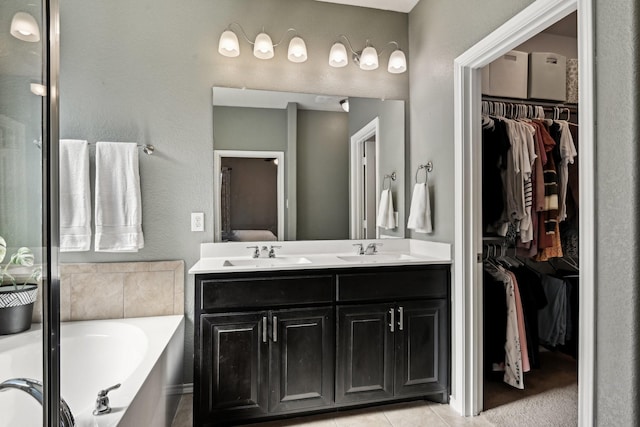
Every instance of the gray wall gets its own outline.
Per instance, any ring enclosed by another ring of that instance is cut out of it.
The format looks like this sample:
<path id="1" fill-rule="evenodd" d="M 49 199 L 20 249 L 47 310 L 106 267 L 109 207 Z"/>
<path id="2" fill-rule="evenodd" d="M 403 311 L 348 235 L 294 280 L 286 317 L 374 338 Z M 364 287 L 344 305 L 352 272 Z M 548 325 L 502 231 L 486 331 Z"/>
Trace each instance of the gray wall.
<path id="1" fill-rule="evenodd" d="M 349 239 L 349 162 L 348 115 L 344 113 L 306 110 L 298 110 L 297 181 L 297 240 L 334 239 Z"/>
<path id="2" fill-rule="evenodd" d="M 421 0 L 409 15 L 410 59 L 409 63 L 411 100 L 409 113 L 410 131 L 407 170 L 409 174 L 414 173 L 418 165 L 429 160 L 433 161 L 434 169 L 429 175 L 434 233 L 429 235 L 409 231 L 407 237 L 453 243 L 454 235 L 454 166 L 453 67 L 454 59 L 530 4 L 533 0 L 488 0 L 484 1 L 462 0 L 455 1 L 437 0 Z M 407 188 L 406 199 L 410 200 L 412 188 Z"/>
<path id="3" fill-rule="evenodd" d="M 377 173 L 381 188 L 385 177 L 395 171 L 397 176 L 396 180 L 390 183 L 392 191 L 394 210 L 398 212 L 398 223 L 395 229 L 380 229 L 381 235 L 396 237 L 405 237 L 405 222 L 408 215 L 408 210 L 405 206 L 405 138 L 406 129 L 405 122 L 405 101 L 393 100 L 372 100 L 352 97 L 348 100 L 350 104 L 349 125 L 349 136 L 351 136 L 377 117 L 379 118 L 380 135 L 378 135 L 379 149 L 379 169 Z"/>
<path id="4" fill-rule="evenodd" d="M 235 107 L 225 107 L 215 106 L 213 110 L 214 123 L 213 132 L 213 150 L 240 150 L 263 151 L 287 151 L 287 115 L 286 110 Z"/>
<path id="5" fill-rule="evenodd" d="M 185 3 L 168 0 L 115 0 L 107 2 L 88 2 L 80 0 L 62 0 L 60 7 L 61 19 L 60 132 L 61 138 L 83 138 L 94 142 L 101 140 L 149 142 L 158 148 L 152 157 L 141 155 L 140 165 L 145 248 L 136 254 L 93 253 L 62 254 L 61 262 L 100 262 L 184 259 L 188 268 L 199 259 L 199 243 L 213 241 L 213 167 L 212 86 L 223 86 L 397 99 L 409 99 L 408 74 L 392 75 L 386 71 L 388 50 L 381 57 L 381 68 L 367 73 L 352 65 L 338 70 L 328 66 L 328 51 L 339 33 L 348 34 L 355 46 L 363 46 L 367 38 L 378 47 L 394 39 L 406 51 L 408 43 L 406 14 L 303 0 L 193 0 Z M 227 59 L 216 52 L 219 36 L 230 22 L 240 22 L 251 38 L 264 26 L 276 43 L 288 28 L 297 27 L 307 44 L 310 59 L 302 64 L 289 63 L 282 46 L 276 49 L 276 57 L 264 62 L 253 57 L 248 43 L 241 41 L 241 56 Z M 185 294 L 186 329 L 185 382 L 192 380 L 191 353 L 193 342 L 193 277 L 187 275 Z M 190 232 L 190 212 L 205 212 L 205 232 Z"/>
<path id="6" fill-rule="evenodd" d="M 640 402 L 638 398 L 640 361 L 640 323 L 638 319 L 640 312 L 638 261 L 640 236 L 638 230 L 639 215 L 638 204 L 639 187 L 638 170 L 640 136 L 638 114 L 640 87 L 638 50 L 640 46 L 640 10 L 636 0 L 619 0 L 615 2 L 595 0 L 596 50 L 598 54 L 596 65 L 597 125 L 596 144 L 597 256 L 597 304 L 596 389 L 596 425 L 637 425 L 640 414 Z"/>

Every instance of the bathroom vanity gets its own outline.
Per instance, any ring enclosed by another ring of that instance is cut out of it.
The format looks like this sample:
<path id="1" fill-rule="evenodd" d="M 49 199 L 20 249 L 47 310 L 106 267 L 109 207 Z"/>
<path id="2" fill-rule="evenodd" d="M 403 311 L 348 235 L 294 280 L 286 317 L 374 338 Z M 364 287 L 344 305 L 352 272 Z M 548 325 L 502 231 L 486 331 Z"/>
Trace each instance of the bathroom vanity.
<path id="1" fill-rule="evenodd" d="M 450 303 L 450 257 L 406 251 L 389 251 L 372 255 L 335 254 L 335 249 L 301 255 L 282 241 L 286 255 L 272 259 L 243 257 L 204 257 L 190 270 L 195 280 L 194 425 L 201 426 L 228 424 L 414 398 L 425 398 L 441 402 L 449 401 Z"/>

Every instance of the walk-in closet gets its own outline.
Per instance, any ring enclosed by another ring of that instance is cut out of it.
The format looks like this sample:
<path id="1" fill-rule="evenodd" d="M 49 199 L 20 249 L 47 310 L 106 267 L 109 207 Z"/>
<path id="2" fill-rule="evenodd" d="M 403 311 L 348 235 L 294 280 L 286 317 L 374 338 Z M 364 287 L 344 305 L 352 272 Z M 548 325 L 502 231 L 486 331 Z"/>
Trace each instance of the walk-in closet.
<path id="1" fill-rule="evenodd" d="M 579 205 L 578 158 L 580 150 L 578 136 L 578 52 L 576 17 L 574 13 L 483 68 L 482 127 L 483 325 L 484 410 L 501 418 L 535 423 L 525 425 L 577 425 L 579 300 L 580 282 L 578 243 L 579 228 L 578 217 Z"/>

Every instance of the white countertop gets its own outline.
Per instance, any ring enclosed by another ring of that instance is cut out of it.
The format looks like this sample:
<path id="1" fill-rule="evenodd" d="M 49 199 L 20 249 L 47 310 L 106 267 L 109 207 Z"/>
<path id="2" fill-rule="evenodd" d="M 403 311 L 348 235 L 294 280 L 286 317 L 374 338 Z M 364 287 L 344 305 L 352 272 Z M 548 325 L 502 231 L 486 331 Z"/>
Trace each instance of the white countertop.
<path id="1" fill-rule="evenodd" d="M 446 264 L 451 264 L 451 245 L 442 243 L 411 239 L 382 239 L 380 240 L 354 240 L 251 242 L 205 243 L 201 245 L 201 259 L 189 270 L 189 274 L 220 273 L 233 272 L 341 268 L 380 266 Z M 256 259 L 252 258 L 252 250 L 248 246 L 269 247 L 273 245 L 282 247 L 275 249 L 276 258 L 261 257 Z M 352 246 L 361 242 L 366 248 L 369 243 L 380 244 L 377 255 L 356 255 L 356 249 Z"/>

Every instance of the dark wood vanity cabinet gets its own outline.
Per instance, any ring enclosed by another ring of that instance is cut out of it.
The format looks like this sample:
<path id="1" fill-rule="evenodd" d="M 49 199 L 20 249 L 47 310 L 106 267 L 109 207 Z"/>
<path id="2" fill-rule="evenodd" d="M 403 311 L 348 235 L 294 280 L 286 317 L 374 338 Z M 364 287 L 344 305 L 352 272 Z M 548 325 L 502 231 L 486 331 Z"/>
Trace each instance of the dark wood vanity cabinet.
<path id="1" fill-rule="evenodd" d="M 449 265 L 427 266 L 362 268 L 347 270 L 317 270 L 196 275 L 196 303 L 194 391 L 194 426 L 239 424 L 250 419 L 260 419 L 412 397 L 428 397 L 442 402 L 447 401 L 449 393 Z"/>

